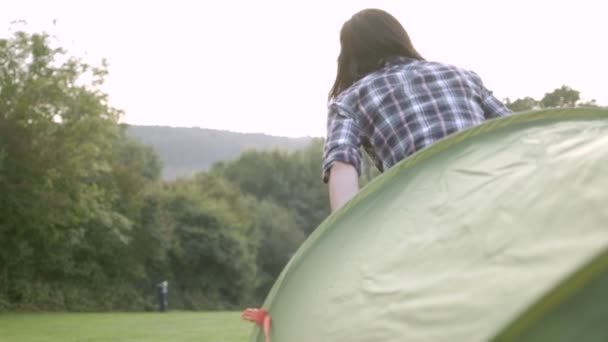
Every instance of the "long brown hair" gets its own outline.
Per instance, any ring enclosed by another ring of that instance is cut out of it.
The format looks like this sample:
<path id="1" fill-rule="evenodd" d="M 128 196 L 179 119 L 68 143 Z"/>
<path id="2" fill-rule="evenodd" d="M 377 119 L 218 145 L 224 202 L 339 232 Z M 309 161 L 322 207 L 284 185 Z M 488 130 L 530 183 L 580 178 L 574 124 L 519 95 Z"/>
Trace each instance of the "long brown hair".
<path id="1" fill-rule="evenodd" d="M 340 32 L 341 49 L 338 61 L 337 75 L 334 84 L 329 93 L 329 100 L 334 98 L 364 76 L 380 68 L 388 58 L 400 56 L 421 60 L 425 59 L 414 48 L 406 31 L 397 19 L 385 11 L 378 9 L 366 9 L 357 13 L 345 22 Z"/>

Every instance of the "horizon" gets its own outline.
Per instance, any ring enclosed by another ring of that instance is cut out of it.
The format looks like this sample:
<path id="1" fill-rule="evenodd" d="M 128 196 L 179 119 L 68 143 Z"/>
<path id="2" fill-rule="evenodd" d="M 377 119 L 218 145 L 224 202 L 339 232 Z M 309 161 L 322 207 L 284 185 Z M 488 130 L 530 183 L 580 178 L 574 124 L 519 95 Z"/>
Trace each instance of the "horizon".
<path id="1" fill-rule="evenodd" d="M 406 29 L 416 47 L 427 59 L 456 65 L 476 71 L 500 100 L 529 97 L 539 98 L 564 84 L 580 91 L 583 100 L 596 100 L 601 105 L 608 105 L 608 98 L 602 80 L 608 78 L 608 68 L 602 68 L 608 54 L 599 44 L 603 38 L 601 3 L 589 0 L 580 0 L 574 7 L 570 1 L 538 2 L 464 0 L 458 4 L 445 0 L 409 3 L 395 0 L 357 0 L 341 4 L 329 4 L 272 1 L 199 4 L 181 0 L 155 0 L 143 6 L 133 3 L 63 0 L 50 3 L 40 0 L 26 0 L 12 4 L 0 16 L 7 36 L 10 21 L 27 20 L 26 31 L 45 31 L 56 36 L 71 55 L 82 56 L 91 64 L 98 65 L 103 57 L 109 61 L 109 72 L 104 89 L 109 95 L 111 105 L 126 111 L 124 122 L 135 125 L 189 127 L 286 137 L 325 137 L 326 97 L 335 76 L 335 61 L 339 51 L 338 33 L 345 20 L 361 9 L 372 7 L 381 8 L 396 16 Z"/>
<path id="2" fill-rule="evenodd" d="M 211 128 L 196 126 L 174 126 L 168 125 L 146 124 L 134 124 L 122 122 L 128 126 L 147 127 L 169 128 L 174 129 L 191 129 L 208 130 L 213 131 L 224 132 L 233 134 L 252 135 L 262 135 L 270 137 L 280 138 L 299 139 L 307 139 L 326 138 L 323 136 L 314 136 L 310 135 L 306 136 L 290 136 L 270 134 L 261 132 L 243 132 L 235 131 L 228 129 L 221 129 Z"/>

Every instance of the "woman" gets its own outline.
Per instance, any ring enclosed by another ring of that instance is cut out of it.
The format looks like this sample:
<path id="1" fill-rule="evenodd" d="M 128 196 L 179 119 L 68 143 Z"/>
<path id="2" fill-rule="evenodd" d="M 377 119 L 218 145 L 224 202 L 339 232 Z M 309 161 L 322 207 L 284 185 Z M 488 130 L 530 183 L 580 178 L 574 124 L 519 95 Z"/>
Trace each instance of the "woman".
<path id="1" fill-rule="evenodd" d="M 331 210 L 335 211 L 351 199 L 358 191 L 358 178 L 361 172 L 361 156 L 359 147 L 363 147 L 380 171 L 384 171 L 408 156 L 453 133 L 481 123 L 485 120 L 510 114 L 509 110 L 485 88 L 481 79 L 476 73 L 454 66 L 425 60 L 414 48 L 407 33 L 398 20 L 388 13 L 377 9 L 368 9 L 357 13 L 343 25 L 340 34 L 341 51 L 339 56 L 336 80 L 329 94 L 327 137 L 324 148 L 323 181 L 329 184 Z"/>

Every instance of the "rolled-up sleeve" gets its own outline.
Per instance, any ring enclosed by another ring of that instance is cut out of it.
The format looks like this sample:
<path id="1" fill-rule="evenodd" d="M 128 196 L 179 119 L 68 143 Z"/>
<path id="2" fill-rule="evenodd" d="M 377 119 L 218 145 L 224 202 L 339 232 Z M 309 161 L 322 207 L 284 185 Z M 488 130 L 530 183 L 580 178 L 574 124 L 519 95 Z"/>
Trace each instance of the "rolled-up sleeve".
<path id="1" fill-rule="evenodd" d="M 504 103 L 499 100 L 494 96 L 493 92 L 486 87 L 483 81 L 480 76 L 476 73 L 471 71 L 474 79 L 478 85 L 480 89 L 481 95 L 481 105 L 484 111 L 485 118 L 488 119 L 496 118 L 511 115 L 512 111 L 505 106 Z"/>
<path id="2" fill-rule="evenodd" d="M 482 88 L 482 105 L 486 119 L 496 118 L 510 115 L 513 112 L 507 108 L 504 103 L 499 100 L 494 96 L 492 91 L 488 90 L 484 85 Z"/>
<path id="3" fill-rule="evenodd" d="M 361 172 L 361 152 L 359 148 L 360 144 L 360 129 L 354 117 L 343 108 L 335 104 L 331 104 L 328 109 L 327 128 L 327 136 L 325 142 L 323 154 L 323 166 L 322 179 L 324 183 L 328 183 L 331 168 L 336 161 L 353 165 L 360 176 Z"/>

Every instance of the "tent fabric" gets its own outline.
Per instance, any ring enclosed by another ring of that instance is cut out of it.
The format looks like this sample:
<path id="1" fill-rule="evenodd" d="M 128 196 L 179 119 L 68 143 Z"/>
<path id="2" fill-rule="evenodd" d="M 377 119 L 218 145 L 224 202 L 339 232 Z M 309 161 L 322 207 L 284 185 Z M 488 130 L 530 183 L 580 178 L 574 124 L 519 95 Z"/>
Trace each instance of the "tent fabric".
<path id="1" fill-rule="evenodd" d="M 503 340 L 534 330 L 534 325 L 513 325 L 520 316 L 525 317 L 534 305 L 544 304 L 541 299 L 586 266 L 608 246 L 608 176 L 608 110 L 575 108 L 528 112 L 494 120 L 451 136 L 399 163 L 364 188 L 350 203 L 323 222 L 299 249 L 278 278 L 263 306 L 272 316 L 271 338 L 273 342 L 324 341 L 487 341 L 504 333 Z M 250 342 L 264 341 L 263 332 L 254 328 Z M 548 322 L 536 317 L 536 323 Z"/>
<path id="2" fill-rule="evenodd" d="M 577 341 L 594 342 L 603 342 L 608 341 L 608 331 L 605 320 L 608 315 L 608 248 L 603 253 L 576 272 L 531 307 L 514 321 L 492 341 L 498 342 L 509 341 L 531 342 L 538 341 L 565 342 Z"/>

